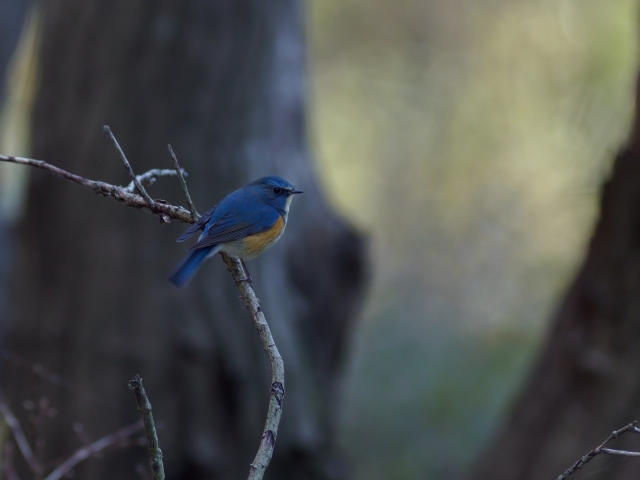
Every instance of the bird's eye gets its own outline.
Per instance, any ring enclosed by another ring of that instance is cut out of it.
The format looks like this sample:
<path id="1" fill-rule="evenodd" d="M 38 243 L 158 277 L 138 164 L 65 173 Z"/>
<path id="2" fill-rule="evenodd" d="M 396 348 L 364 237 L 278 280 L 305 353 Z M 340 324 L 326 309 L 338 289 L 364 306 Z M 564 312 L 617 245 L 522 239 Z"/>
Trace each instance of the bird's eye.
<path id="1" fill-rule="evenodd" d="M 273 192 L 276 194 L 280 194 L 282 190 L 280 189 L 282 188 L 276 187 L 273 190 Z"/>

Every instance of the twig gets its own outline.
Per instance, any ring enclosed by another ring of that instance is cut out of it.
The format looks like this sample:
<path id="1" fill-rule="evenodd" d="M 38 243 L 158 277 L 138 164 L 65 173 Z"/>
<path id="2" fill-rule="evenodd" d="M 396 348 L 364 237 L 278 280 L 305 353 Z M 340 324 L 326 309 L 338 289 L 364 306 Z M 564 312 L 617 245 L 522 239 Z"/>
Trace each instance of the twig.
<path id="1" fill-rule="evenodd" d="M 272 457 L 282 410 L 282 404 L 285 392 L 284 385 L 284 364 L 275 344 L 269 328 L 256 296 L 239 261 L 223 254 L 223 258 L 229 269 L 244 302 L 251 315 L 271 364 L 272 378 L 268 412 L 259 448 L 255 458 L 250 467 L 249 480 L 261 480 Z M 151 211 L 151 213 L 162 214 L 165 219 L 175 219 L 185 223 L 194 223 L 198 217 L 195 207 L 190 211 L 183 208 L 158 201 L 152 204 L 139 195 L 127 192 L 125 188 L 87 179 L 70 173 L 39 160 L 0 155 L 0 161 L 29 165 L 46 170 L 56 175 L 82 185 L 98 193 L 111 196 L 128 206 Z M 182 185 L 186 198 L 189 198 L 186 182 Z M 152 469 L 155 455 L 151 454 Z M 154 469 L 154 480 L 162 477 L 157 477 Z M 122 152 L 123 161 L 127 161 Z M 118 144 L 113 137 L 114 144 Z M 161 452 L 159 459 L 161 466 Z M 149 443 L 151 452 L 151 439 Z"/>
<path id="2" fill-rule="evenodd" d="M 96 441 L 78 450 L 70 457 L 49 474 L 44 480 L 58 480 L 66 474 L 76 465 L 90 456 L 118 442 L 143 429 L 145 427 L 141 419 L 139 421 L 103 438 Z"/>
<path id="3" fill-rule="evenodd" d="M 282 405 L 285 393 L 284 384 L 284 363 L 276 346 L 267 322 L 259 304 L 259 301 L 247 279 L 248 275 L 244 270 L 240 261 L 222 253 L 223 259 L 232 275 L 246 307 L 249 311 L 262 341 L 263 347 L 269 358 L 272 374 L 268 412 L 259 448 L 254 460 L 250 465 L 249 480 L 261 480 L 271 460 L 277 436 L 277 432 L 282 412 Z"/>
<path id="4" fill-rule="evenodd" d="M 142 378 L 137 374 L 134 379 L 130 381 L 128 385 L 135 395 L 138 405 L 138 409 L 143 419 L 148 441 L 148 446 L 150 457 L 150 462 L 154 480 L 164 480 L 165 476 L 162 458 L 162 453 L 159 446 L 155 425 L 152 414 L 152 408 L 142 384 Z"/>
<path id="5" fill-rule="evenodd" d="M 144 187 L 138 179 L 133 170 L 120 146 L 108 125 L 103 126 L 103 131 L 105 134 L 112 142 L 116 148 L 123 162 L 137 189 L 147 203 L 151 211 L 155 213 L 155 203 L 146 191 Z"/>
<path id="6" fill-rule="evenodd" d="M 193 221 L 194 222 L 198 220 L 199 216 L 195 206 L 192 201 L 187 187 L 185 179 L 183 175 L 184 170 L 180 168 L 178 160 L 170 144 L 168 144 L 168 149 L 172 158 L 173 164 L 174 162 L 175 171 L 178 177 L 185 199 L 190 210 Z"/>
<path id="7" fill-rule="evenodd" d="M 605 441 L 577 461 L 561 475 L 559 476 L 557 480 L 564 480 L 576 471 L 580 469 L 595 457 L 600 454 L 616 455 L 623 456 L 631 456 L 640 457 L 640 453 L 621 450 L 617 450 L 605 448 L 606 445 L 624 433 L 631 432 L 640 434 L 640 428 L 638 428 L 638 422 L 634 421 L 620 430 L 614 431 L 612 433 Z"/>
<path id="8" fill-rule="evenodd" d="M 43 472 L 43 467 L 37 459 L 27 440 L 18 420 L 17 419 L 10 410 L 4 399 L 0 398 L 0 412 L 4 417 L 11 430 L 21 452 L 28 464 L 32 472 L 37 475 L 41 475 Z"/>
<path id="9" fill-rule="evenodd" d="M 186 223 L 194 223 L 191 217 L 191 213 L 183 207 L 172 205 L 158 201 L 155 202 L 155 206 L 156 212 L 152 211 L 144 198 L 137 194 L 128 192 L 126 187 L 118 186 L 99 181 L 94 181 L 71 173 L 40 160 L 11 156 L 0 155 L 0 161 L 31 166 L 47 171 L 55 175 L 66 179 L 90 189 L 96 193 L 112 197 L 127 206 L 139 209 L 145 209 L 152 213 L 162 214 L 165 218 L 177 220 Z"/>
<path id="10" fill-rule="evenodd" d="M 137 177 L 140 183 L 145 186 L 149 186 L 153 185 L 158 178 L 163 177 L 174 177 L 178 175 L 177 170 L 165 169 L 152 169 Z M 135 193 L 135 185 L 132 180 L 124 189 L 124 190 L 130 193 Z M 186 175 L 186 171 L 182 170 L 181 173 Z"/>

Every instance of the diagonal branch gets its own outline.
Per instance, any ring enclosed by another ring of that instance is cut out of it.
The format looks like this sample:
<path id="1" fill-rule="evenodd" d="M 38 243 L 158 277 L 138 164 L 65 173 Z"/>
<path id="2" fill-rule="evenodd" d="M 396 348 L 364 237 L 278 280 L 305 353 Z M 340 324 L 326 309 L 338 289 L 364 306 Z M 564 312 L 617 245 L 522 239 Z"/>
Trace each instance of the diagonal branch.
<path id="1" fill-rule="evenodd" d="M 272 372 L 269 407 L 259 448 L 255 458 L 250 467 L 249 480 L 261 480 L 272 457 L 275 445 L 285 391 L 284 386 L 284 364 L 273 339 L 269 326 L 259 304 L 259 301 L 245 273 L 240 261 L 222 254 L 224 260 L 231 274 L 245 304 L 251 315 L 262 342 L 263 347 L 269 358 Z M 42 161 L 25 158 L 0 155 L 0 161 L 4 161 L 31 166 L 42 169 L 107 196 L 111 196 L 125 205 L 149 211 L 160 216 L 163 221 L 173 219 L 192 224 L 198 220 L 199 216 L 192 203 L 183 177 L 178 173 L 183 191 L 192 211 L 157 200 L 154 202 L 148 195 L 141 183 L 142 178 L 150 172 L 137 177 L 133 171 L 109 128 L 105 126 L 104 132 L 113 141 L 130 173 L 135 186 L 143 196 L 128 191 L 128 187 L 117 186 L 97 181 L 90 180 L 68 172 Z M 182 172 L 170 147 L 177 173 Z"/>
<path id="2" fill-rule="evenodd" d="M 0 397 L 0 412 L 9 426 L 21 452 L 28 464 L 30 469 L 34 474 L 39 475 L 43 474 L 44 469 L 36 457 L 30 446 L 18 420 L 13 414 L 6 403 L 3 398 Z"/>
<path id="3" fill-rule="evenodd" d="M 609 443 L 624 433 L 631 432 L 640 434 L 640 429 L 636 420 L 628 425 L 612 433 L 605 441 L 578 460 L 568 469 L 563 474 L 559 476 L 557 480 L 564 480 L 576 471 L 580 469 L 598 455 L 603 454 L 623 456 L 632 456 L 639 457 L 640 453 L 627 451 L 610 449 L 604 447 Z"/>
<path id="4" fill-rule="evenodd" d="M 191 213 L 182 207 L 178 206 L 174 206 L 164 202 L 156 201 L 155 206 L 156 212 L 152 212 L 144 198 L 137 194 L 129 192 L 127 187 L 118 186 L 99 181 L 90 180 L 86 178 L 71 173 L 40 160 L 11 156 L 0 155 L 0 161 L 31 166 L 41 169 L 60 177 L 83 186 L 99 194 L 112 197 L 127 206 L 136 208 L 146 210 L 152 213 L 157 213 L 162 215 L 168 219 L 178 220 L 184 223 L 194 223 L 191 217 Z M 139 177 L 145 177 L 146 173 Z"/>
<path id="5" fill-rule="evenodd" d="M 90 456 L 122 440 L 143 429 L 143 421 L 139 421 L 103 438 L 96 441 L 78 450 L 70 457 L 49 474 L 44 480 L 58 480 L 64 476 L 76 465 Z"/>
<path id="6" fill-rule="evenodd" d="M 184 170 L 180 168 L 178 160 L 170 144 L 169 143 L 168 149 L 172 158 L 173 164 L 174 162 L 175 171 L 178 177 L 184 196 L 192 216 L 194 223 L 200 216 L 197 211 L 195 206 L 192 201 L 187 187 L 185 179 L 183 175 Z"/>
<path id="7" fill-rule="evenodd" d="M 155 213 L 155 203 L 146 191 L 146 190 L 135 174 L 125 155 L 116 139 L 108 125 L 103 126 L 103 131 L 105 134 L 112 142 L 116 148 L 123 162 L 137 189 L 147 203 L 150 209 Z"/>

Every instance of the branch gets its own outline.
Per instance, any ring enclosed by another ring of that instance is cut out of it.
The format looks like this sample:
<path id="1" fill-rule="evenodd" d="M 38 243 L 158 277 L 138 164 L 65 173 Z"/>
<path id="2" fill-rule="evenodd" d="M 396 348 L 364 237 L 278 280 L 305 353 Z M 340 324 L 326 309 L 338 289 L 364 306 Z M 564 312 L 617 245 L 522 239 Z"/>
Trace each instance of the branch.
<path id="1" fill-rule="evenodd" d="M 150 462 L 154 480 L 164 480 L 165 477 L 161 451 L 152 414 L 152 408 L 142 384 L 142 378 L 137 374 L 134 379 L 130 381 L 128 385 L 135 395 L 138 405 L 138 409 L 143 419 L 148 441 L 148 446 L 150 457 Z"/>
<path id="2" fill-rule="evenodd" d="M 68 473 L 73 467 L 90 456 L 118 442 L 143 429 L 143 423 L 141 420 L 120 430 L 110 435 L 104 437 L 78 450 L 70 457 L 56 468 L 53 472 L 48 475 L 44 480 L 58 480 Z"/>
<path id="3" fill-rule="evenodd" d="M 0 161 L 31 166 L 47 171 L 57 176 L 68 180 L 83 186 L 99 194 L 112 197 L 127 206 L 149 211 L 149 212 L 164 216 L 164 221 L 171 219 L 180 221 L 184 223 L 194 223 L 191 217 L 191 213 L 182 207 L 178 206 L 174 206 L 158 200 L 155 203 L 156 212 L 151 211 L 144 198 L 137 194 L 129 192 L 127 187 L 118 186 L 99 181 L 94 181 L 71 173 L 40 160 L 11 156 L 0 155 Z M 139 176 L 144 178 L 149 172 Z"/>
<path id="4" fill-rule="evenodd" d="M 576 471 L 580 469 L 598 455 L 603 454 L 623 456 L 629 456 L 640 457 L 640 453 L 627 451 L 610 449 L 604 447 L 609 443 L 624 433 L 631 432 L 640 434 L 640 428 L 637 427 L 638 422 L 634 421 L 620 430 L 614 431 L 612 433 L 605 441 L 577 461 L 561 475 L 559 476 L 557 480 L 564 480 Z"/>
<path id="5" fill-rule="evenodd" d="M 248 275 L 244 270 L 240 261 L 222 254 L 224 260 L 234 280 L 244 302 L 251 315 L 262 342 L 263 347 L 269 358 L 272 374 L 268 412 L 259 448 L 255 458 L 250 467 L 249 480 L 261 480 L 271 460 L 277 436 L 277 431 L 281 416 L 284 396 L 284 364 L 276 346 L 267 322 L 251 285 Z M 129 192 L 127 188 L 90 180 L 70 173 L 39 160 L 0 155 L 0 160 L 37 167 L 81 185 L 101 194 L 111 196 L 126 205 L 140 209 L 145 209 L 160 216 L 162 222 L 173 219 L 192 224 L 200 217 L 190 199 L 187 187 L 172 149 L 169 147 L 184 194 L 192 211 L 179 206 L 174 206 L 159 200 L 154 201 L 149 197 L 141 183 L 146 174 L 150 176 L 152 171 L 136 177 L 109 128 L 105 126 L 104 132 L 112 140 L 131 175 L 135 186 L 143 196 Z M 156 460 L 161 467 L 161 453 L 158 447 L 159 457 L 155 460 L 151 451 L 153 435 L 149 439 L 152 467 Z M 165 477 L 157 477 L 154 469 L 154 479 Z M 154 441 L 157 447 L 157 435 Z"/>
<path id="6" fill-rule="evenodd" d="M 185 179 L 183 175 L 184 170 L 180 168 L 178 160 L 170 144 L 169 143 L 168 149 L 172 158 L 177 176 L 178 176 L 180 184 L 192 217 L 193 222 L 197 221 L 200 216 L 197 211 L 195 206 L 192 201 L 187 187 Z"/>
<path id="7" fill-rule="evenodd" d="M 0 398 L 0 413 L 2 414 L 10 428 L 21 452 L 28 464 L 31 471 L 37 475 L 41 475 L 44 470 L 30 446 L 17 418 L 13 414 L 10 410 L 4 399 Z"/>
<path id="8" fill-rule="evenodd" d="M 145 186 L 149 186 L 153 185 L 158 178 L 163 177 L 174 177 L 178 176 L 177 170 L 165 169 L 153 169 L 148 171 L 141 175 L 138 175 L 137 178 L 140 183 Z M 135 193 L 135 185 L 133 181 L 132 181 L 123 189 L 129 193 Z M 185 171 L 181 169 L 181 174 L 187 175 Z"/>
<path id="9" fill-rule="evenodd" d="M 277 432 L 282 412 L 282 405 L 285 393 L 284 386 L 284 363 L 276 346 L 269 327 L 255 294 L 248 280 L 248 274 L 244 270 L 239 260 L 222 254 L 223 259 L 227 266 L 234 280 L 244 302 L 252 317 L 261 339 L 263 347 L 269 358 L 272 374 L 268 412 L 259 448 L 255 458 L 250 467 L 249 480 L 261 480 L 271 460 L 277 436 Z"/>
<path id="10" fill-rule="evenodd" d="M 145 200 L 150 209 L 155 213 L 155 203 L 146 191 L 146 190 L 135 174 L 119 144 L 116 139 L 108 125 L 103 126 L 103 131 L 105 134 L 112 142 L 116 148 L 123 162 L 137 189 Z"/>

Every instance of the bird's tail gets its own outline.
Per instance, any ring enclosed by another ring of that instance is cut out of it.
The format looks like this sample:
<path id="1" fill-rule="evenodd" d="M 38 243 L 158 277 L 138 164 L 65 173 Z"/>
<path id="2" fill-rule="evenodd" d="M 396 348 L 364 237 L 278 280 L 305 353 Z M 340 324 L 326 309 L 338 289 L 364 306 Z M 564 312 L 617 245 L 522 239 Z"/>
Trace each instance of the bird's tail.
<path id="1" fill-rule="evenodd" d="M 218 245 L 192 250 L 180 263 L 169 276 L 168 280 L 179 288 L 183 288 L 188 284 L 204 262 L 206 260 L 220 250 L 221 246 L 219 245 Z"/>

